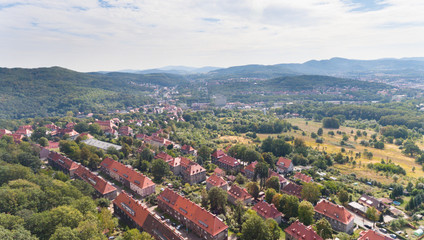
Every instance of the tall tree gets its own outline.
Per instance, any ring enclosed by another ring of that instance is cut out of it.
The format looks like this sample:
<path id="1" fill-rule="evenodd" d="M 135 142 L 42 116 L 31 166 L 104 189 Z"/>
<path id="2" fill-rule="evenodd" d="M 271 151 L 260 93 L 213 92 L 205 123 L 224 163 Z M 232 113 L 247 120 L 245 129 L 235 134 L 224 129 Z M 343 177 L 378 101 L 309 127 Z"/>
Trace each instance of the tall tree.
<path id="1" fill-rule="evenodd" d="M 215 213 L 222 214 L 220 213 L 225 214 L 225 209 L 227 201 L 227 195 L 226 191 L 220 188 L 216 187 L 212 187 L 209 191 L 208 194 L 208 198 L 211 205 L 211 211 L 213 211 Z"/>
<path id="2" fill-rule="evenodd" d="M 246 186 L 248 193 L 254 197 L 255 199 L 258 198 L 260 190 L 260 189 L 257 183 L 255 182 L 249 182 Z"/>
<path id="3" fill-rule="evenodd" d="M 271 188 L 275 190 L 277 192 L 279 192 L 280 188 L 280 181 L 278 177 L 277 176 L 273 176 L 269 178 L 266 182 L 266 186 L 267 188 Z"/>
<path id="4" fill-rule="evenodd" d="M 313 203 L 316 203 L 319 199 L 321 195 L 320 187 L 315 183 L 305 183 L 303 186 L 301 193 L 302 198 L 307 200 Z"/>
<path id="5" fill-rule="evenodd" d="M 163 177 L 167 175 L 169 172 L 169 166 L 164 160 L 160 159 L 154 159 L 152 163 L 152 173 L 156 181 L 161 181 Z"/>
<path id="6" fill-rule="evenodd" d="M 312 224 L 314 220 L 313 218 L 314 216 L 314 208 L 312 204 L 310 202 L 306 201 L 302 201 L 299 205 L 298 214 L 299 212 L 299 221 L 303 223 L 308 226 Z"/>
<path id="7" fill-rule="evenodd" d="M 260 240 L 258 239 L 269 240 L 270 238 L 270 233 L 268 227 L 263 220 L 263 219 L 256 214 L 251 214 L 248 219 L 244 222 L 242 226 L 241 239 L 244 240 Z"/>
<path id="8" fill-rule="evenodd" d="M 329 222 L 325 218 L 321 218 L 316 224 L 316 232 L 324 239 L 332 239 L 332 234 L 333 230 Z"/>

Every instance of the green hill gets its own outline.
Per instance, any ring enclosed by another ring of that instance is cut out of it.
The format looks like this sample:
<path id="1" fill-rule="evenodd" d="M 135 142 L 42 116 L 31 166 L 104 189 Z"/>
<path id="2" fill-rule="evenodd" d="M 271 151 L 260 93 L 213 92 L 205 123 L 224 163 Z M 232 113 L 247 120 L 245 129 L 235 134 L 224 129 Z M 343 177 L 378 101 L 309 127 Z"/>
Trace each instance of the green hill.
<path id="1" fill-rule="evenodd" d="M 95 73 L 81 73 L 58 67 L 44 68 L 28 69 L 16 68 L 12 69 L 4 68 L 0 68 L 0 118 L 22 118 L 40 116 L 51 116 L 64 114 L 68 111 L 79 112 L 96 112 L 125 107 L 130 106 L 138 106 L 150 101 L 146 95 L 153 90 L 151 86 L 146 86 L 146 84 L 152 84 L 162 86 L 174 86 L 178 84 L 184 85 L 188 82 L 181 76 L 169 74 L 146 74 L 114 73 L 103 74 Z"/>

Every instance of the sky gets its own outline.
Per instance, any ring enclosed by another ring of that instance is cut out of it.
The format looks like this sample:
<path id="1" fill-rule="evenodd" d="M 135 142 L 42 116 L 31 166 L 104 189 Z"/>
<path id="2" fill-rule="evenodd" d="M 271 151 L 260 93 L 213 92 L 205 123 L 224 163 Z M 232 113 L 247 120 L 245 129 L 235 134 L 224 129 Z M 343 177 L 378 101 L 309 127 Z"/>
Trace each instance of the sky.
<path id="1" fill-rule="evenodd" d="M 357 59 L 367 59 L 413 57 L 424 57 L 424 1 L 420 0 L 61 0 L 0 0 L 0 67 L 23 67 L 27 68 L 59 66 L 83 72 L 104 70 L 109 71 L 127 69 L 146 69 L 174 65 L 198 67 L 207 66 L 225 67 L 249 64 L 265 64 L 294 63 L 338 57 Z"/>

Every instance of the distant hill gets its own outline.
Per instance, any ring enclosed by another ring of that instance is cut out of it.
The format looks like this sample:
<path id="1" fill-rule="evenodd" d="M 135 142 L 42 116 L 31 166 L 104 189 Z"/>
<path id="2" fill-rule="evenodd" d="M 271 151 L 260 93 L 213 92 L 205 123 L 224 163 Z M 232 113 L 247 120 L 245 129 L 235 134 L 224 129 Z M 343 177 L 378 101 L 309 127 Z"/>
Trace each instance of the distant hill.
<path id="1" fill-rule="evenodd" d="M 424 78 L 424 58 L 385 59 L 373 60 L 355 60 L 340 58 L 333 58 L 328 60 L 313 60 L 300 64 L 290 64 L 262 65 L 251 65 L 239 66 L 215 70 L 210 72 L 209 73 L 211 79 L 215 79 L 232 77 L 259 78 L 273 78 L 281 76 L 304 75 L 323 75 L 354 78 L 361 77 L 374 76 L 384 74 L 389 75 L 414 76 L 420 78 Z"/>
<path id="2" fill-rule="evenodd" d="M 391 90 L 395 87 L 382 83 L 378 83 L 333 77 L 316 75 L 298 75 L 296 76 L 287 76 L 265 80 L 237 80 L 230 80 L 217 83 L 210 83 L 207 88 L 211 94 L 217 94 L 226 96 L 229 100 L 234 101 L 251 102 L 273 100 L 293 100 L 297 99 L 310 100 L 317 100 L 321 101 L 326 100 L 336 101 L 340 100 L 347 101 L 368 101 L 381 100 L 385 97 L 378 91 Z"/>
<path id="3" fill-rule="evenodd" d="M 140 105 L 149 101 L 147 94 L 153 90 L 150 87 L 142 85 L 147 83 L 162 86 L 174 86 L 180 84 L 185 85 L 187 82 L 184 77 L 178 75 L 166 74 L 146 74 L 112 73 L 103 74 L 95 73 L 81 73 L 58 67 L 53 67 L 49 68 L 24 69 L 20 68 L 0 68 L 0 97 L 1 101 L 0 108 L 0 118 L 19 118 L 41 116 L 51 116 L 64 114 L 68 111 L 79 112 L 93 112 Z"/>
<path id="4" fill-rule="evenodd" d="M 182 66 L 167 66 L 165 67 L 153 69 L 139 70 L 122 70 L 117 72 L 121 72 L 130 73 L 143 74 L 158 73 L 177 74 L 182 75 L 197 74 L 201 74 L 220 69 L 221 68 L 208 66 L 199 68 Z M 102 73 L 106 73 L 108 72 L 104 72 Z"/>

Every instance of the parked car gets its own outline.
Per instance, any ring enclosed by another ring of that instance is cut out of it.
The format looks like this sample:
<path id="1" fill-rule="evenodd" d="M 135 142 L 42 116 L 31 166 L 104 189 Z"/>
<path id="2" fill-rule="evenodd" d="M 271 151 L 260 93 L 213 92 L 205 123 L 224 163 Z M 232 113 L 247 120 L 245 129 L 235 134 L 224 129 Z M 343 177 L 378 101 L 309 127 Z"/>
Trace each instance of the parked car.
<path id="1" fill-rule="evenodd" d="M 364 224 L 364 228 L 365 227 L 369 229 L 372 229 L 372 227 L 366 224 Z"/>
<path id="2" fill-rule="evenodd" d="M 389 236 L 394 239 L 396 239 L 398 237 L 394 234 L 390 234 Z"/>
<path id="3" fill-rule="evenodd" d="M 162 215 L 161 218 L 163 220 L 166 218 Z"/>
<path id="4" fill-rule="evenodd" d="M 380 231 L 383 233 L 387 233 L 387 230 L 384 228 L 380 228 Z"/>

